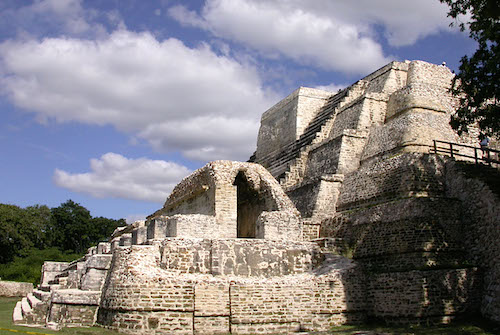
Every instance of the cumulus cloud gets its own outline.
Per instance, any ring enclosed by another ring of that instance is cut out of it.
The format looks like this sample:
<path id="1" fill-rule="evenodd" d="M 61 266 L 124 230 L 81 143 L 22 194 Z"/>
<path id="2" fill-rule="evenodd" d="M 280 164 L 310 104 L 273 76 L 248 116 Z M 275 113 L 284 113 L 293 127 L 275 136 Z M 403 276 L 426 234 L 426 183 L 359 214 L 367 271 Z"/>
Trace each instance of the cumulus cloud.
<path id="1" fill-rule="evenodd" d="M 346 1 L 333 2 L 328 0 L 319 0 L 313 2 L 309 10 L 319 14 L 330 16 L 339 17 L 357 26 L 365 26 L 373 35 L 377 34 L 374 26 L 382 27 L 383 33 L 389 44 L 396 46 L 412 45 L 419 39 L 438 32 L 450 30 L 449 24 L 451 21 L 447 18 L 448 6 L 436 0 L 403 1 L 383 0 L 376 1 L 368 0 L 359 0 L 354 3 Z M 297 5 L 303 5 L 303 2 L 296 0 L 291 0 Z"/>
<path id="2" fill-rule="evenodd" d="M 318 0 L 305 2 L 301 0 L 207 0 L 200 13 L 193 12 L 181 5 L 174 6 L 169 9 L 169 15 L 182 24 L 196 27 L 207 30 L 216 36 L 241 43 L 259 51 L 264 55 L 270 57 L 289 57 L 300 63 L 319 67 L 324 69 L 360 73 L 366 73 L 386 63 L 390 57 L 385 56 L 379 41 L 380 29 L 390 45 L 394 46 L 411 45 L 418 39 L 448 28 L 449 21 L 446 17 L 448 7 L 436 0 L 406 1 L 380 0 L 382 1 L 360 0 L 355 2 L 347 1 Z"/>
<path id="3" fill-rule="evenodd" d="M 157 160 L 151 160 L 144 158 L 130 159 L 115 153 L 103 154 L 100 159 L 90 159 L 90 172 L 73 174 L 56 168 L 53 178 L 54 183 L 58 186 L 77 192 L 85 193 L 98 198 L 121 198 L 162 203 L 173 188 L 181 179 L 190 173 L 189 169 L 176 163 Z"/>
<path id="4" fill-rule="evenodd" d="M 121 19 L 111 12 L 101 12 L 91 9 L 84 8 L 82 5 L 82 0 L 36 0 L 29 4 L 25 4 L 25 2 L 12 2 L 16 5 L 6 5 L 0 12 L 0 31 L 13 33 L 23 35 L 28 35 L 37 37 L 51 35 L 57 35 L 61 34 L 75 36 L 101 36 L 106 34 L 106 28 L 103 22 L 112 27 L 116 27 L 123 23 Z M 16 30 L 11 28 L 16 26 Z"/>
<path id="5" fill-rule="evenodd" d="M 314 65 L 325 69 L 352 72 L 367 72 L 389 61 L 383 54 L 381 46 L 368 36 L 357 26 L 341 20 L 336 16 L 331 17 L 310 11 L 307 7 L 309 3 L 276 1 L 223 0 L 208 0 L 205 5 L 200 16 L 180 6 L 171 7 L 169 14 L 183 24 L 196 26 L 207 29 L 217 36 L 240 42 L 260 51 L 266 56 L 275 57 L 279 55 L 289 57 L 303 64 Z"/>
<path id="6" fill-rule="evenodd" d="M 260 114 L 276 100 L 275 96 L 264 89 L 256 69 L 238 62 L 231 58 L 218 55 L 205 44 L 191 49 L 175 38 L 159 41 L 149 33 L 136 33 L 121 29 L 103 39 L 91 40 L 72 38 L 50 38 L 42 40 L 18 41 L 8 41 L 0 44 L 0 56 L 3 72 L 0 84 L 2 89 L 17 106 L 36 113 L 41 121 L 54 120 L 59 122 L 76 121 L 88 124 L 111 125 L 124 132 L 150 142 L 156 149 L 163 152 L 179 150 L 187 156 L 201 160 L 226 158 L 241 159 L 248 157 L 255 144 L 256 131 Z"/>

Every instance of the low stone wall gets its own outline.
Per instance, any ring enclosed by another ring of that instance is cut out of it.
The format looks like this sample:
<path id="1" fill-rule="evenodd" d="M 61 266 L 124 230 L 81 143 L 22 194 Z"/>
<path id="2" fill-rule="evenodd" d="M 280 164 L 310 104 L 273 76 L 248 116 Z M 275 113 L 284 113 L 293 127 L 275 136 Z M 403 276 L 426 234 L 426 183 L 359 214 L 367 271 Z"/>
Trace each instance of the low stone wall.
<path id="1" fill-rule="evenodd" d="M 270 333 L 304 330 L 326 330 L 335 325 L 363 320 L 366 314 L 365 288 L 363 275 L 355 263 L 339 256 L 328 259 L 318 268 L 312 268 L 309 273 L 290 275 L 247 277 L 185 273 L 178 273 L 165 269 L 160 260 L 159 245 L 135 246 L 116 249 L 108 283 L 103 294 L 98 317 L 99 324 L 131 334 L 158 333 L 198 334 L 221 333 L 249 334 Z M 262 260 L 253 265 L 257 269 L 264 265 Z M 185 243 L 178 248 L 193 249 Z M 282 262 L 287 262 L 287 256 L 281 256 Z M 250 253 L 247 261 L 256 257 Z M 225 254 L 232 254 L 226 249 Z M 233 244 L 238 247 L 243 245 Z"/>
<path id="2" fill-rule="evenodd" d="M 0 280 L 0 296 L 5 297 L 21 297 L 25 296 L 33 291 L 33 285 L 32 283 L 22 282 L 4 281 Z"/>

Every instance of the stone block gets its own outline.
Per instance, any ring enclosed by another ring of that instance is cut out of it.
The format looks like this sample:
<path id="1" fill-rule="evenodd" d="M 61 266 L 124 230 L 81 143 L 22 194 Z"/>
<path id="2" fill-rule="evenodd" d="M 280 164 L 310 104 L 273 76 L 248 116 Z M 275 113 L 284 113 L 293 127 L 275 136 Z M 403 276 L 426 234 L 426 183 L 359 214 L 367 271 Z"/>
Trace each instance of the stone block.
<path id="1" fill-rule="evenodd" d="M 77 289 L 62 289 L 60 290 L 53 290 L 51 299 L 52 303 L 65 304 L 88 305 L 98 305 L 101 294 L 101 291 L 85 291 Z"/>
<path id="2" fill-rule="evenodd" d="M 194 303 L 195 309 L 194 313 L 195 317 L 201 316 L 205 317 L 220 316 L 230 316 L 229 287 L 228 282 L 219 284 L 215 283 L 204 283 L 202 282 L 195 285 L 195 301 Z M 199 321 L 206 323 L 208 319 L 202 319 L 205 321 Z M 225 319 L 214 319 L 220 321 Z"/>
<path id="3" fill-rule="evenodd" d="M 135 245 L 142 244 L 146 242 L 147 240 L 147 228 L 146 226 L 142 226 L 137 228 L 132 231 L 132 244 Z"/>
<path id="4" fill-rule="evenodd" d="M 226 334 L 230 333 L 230 325 L 228 316 L 194 316 L 194 334 Z"/>
<path id="5" fill-rule="evenodd" d="M 33 284 L 31 283 L 22 282 L 4 281 L 0 280 L 0 296 L 7 297 L 22 297 L 27 295 L 32 292 L 33 292 Z"/>

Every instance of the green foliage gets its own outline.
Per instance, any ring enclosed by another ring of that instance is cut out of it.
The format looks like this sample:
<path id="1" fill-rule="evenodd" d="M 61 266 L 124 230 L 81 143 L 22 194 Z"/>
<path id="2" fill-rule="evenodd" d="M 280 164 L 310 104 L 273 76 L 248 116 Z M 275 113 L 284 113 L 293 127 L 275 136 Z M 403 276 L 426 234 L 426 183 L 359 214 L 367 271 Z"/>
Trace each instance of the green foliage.
<path id="1" fill-rule="evenodd" d="M 453 93 L 460 98 L 460 106 L 457 111 L 452 117 L 450 124 L 459 134 L 468 131 L 468 126 L 477 123 L 483 133 L 491 135 L 500 135 L 500 22 L 500 3 L 496 0 L 439 0 L 451 6 L 448 15 L 456 20 L 460 15 L 470 14 L 471 20 L 466 24 L 462 22 L 459 25 L 462 31 L 469 29 L 469 36 L 478 42 L 478 49 L 471 57 L 465 56 L 461 59 L 461 64 L 454 83 Z"/>
<path id="2" fill-rule="evenodd" d="M 24 251 L 24 253 L 21 257 L 15 256 L 13 261 L 6 264 L 0 264 L 0 277 L 2 280 L 6 280 L 26 282 L 30 282 L 36 284 L 40 283 L 41 269 L 44 261 L 60 261 L 65 262 L 72 261 L 79 258 L 84 255 L 65 252 L 63 252 L 54 247 L 41 250 L 34 248 Z"/>
<path id="3" fill-rule="evenodd" d="M 39 281 L 40 268 L 44 260 L 66 261 L 72 260 L 85 253 L 89 247 L 107 239 L 117 227 L 127 225 L 124 219 L 117 220 L 100 217 L 93 218 L 86 208 L 70 200 L 69 200 L 59 206 L 51 209 L 43 205 L 38 205 L 21 208 L 14 205 L 0 204 L 0 277 L 7 280 L 24 281 Z"/>
<path id="4" fill-rule="evenodd" d="M 19 255 L 22 251 L 32 247 L 43 248 L 47 245 L 46 233 L 50 226 L 50 211 L 47 206 L 32 206 L 25 209 L 12 205 L 0 204 L 0 263 L 5 263 L 12 260 L 14 256 Z"/>
<path id="5" fill-rule="evenodd" d="M 52 214 L 53 223 L 52 244 L 64 250 L 70 250 L 79 253 L 84 252 L 90 245 L 90 223 L 91 217 L 90 213 L 87 209 L 71 200 L 70 200 L 51 210 Z"/>

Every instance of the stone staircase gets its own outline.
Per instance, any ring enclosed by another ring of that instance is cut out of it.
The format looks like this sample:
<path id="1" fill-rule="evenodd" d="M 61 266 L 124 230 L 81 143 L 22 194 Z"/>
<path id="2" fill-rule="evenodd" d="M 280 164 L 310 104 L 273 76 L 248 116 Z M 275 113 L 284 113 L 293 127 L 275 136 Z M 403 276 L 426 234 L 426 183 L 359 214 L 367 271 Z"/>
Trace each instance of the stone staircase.
<path id="1" fill-rule="evenodd" d="M 273 152 L 259 159 L 258 162 L 263 165 L 278 179 L 287 169 L 289 162 L 300 156 L 300 149 L 305 146 L 309 145 L 315 137 L 316 134 L 332 115 L 335 111 L 336 106 L 347 96 L 349 88 L 344 90 L 332 96 L 325 105 L 315 117 L 297 140 L 289 144 L 282 149 Z"/>
<path id="2" fill-rule="evenodd" d="M 100 289 L 104 283 L 105 277 L 111 261 L 112 254 L 98 254 L 96 248 L 91 248 L 84 257 L 70 263 L 58 262 L 47 262 L 43 265 L 41 282 L 33 292 L 29 294 L 16 304 L 13 314 L 14 324 L 58 328 L 62 324 L 72 323 L 70 319 L 66 320 L 68 307 L 64 307 L 66 300 L 71 302 L 78 309 L 91 309 L 87 314 L 96 313 L 101 293 Z M 86 326 L 93 324 L 93 318 L 83 320 L 76 318 L 75 325 Z M 110 248 L 100 248 L 109 252 Z"/>
<path id="3" fill-rule="evenodd" d="M 339 99 L 335 100 L 335 103 L 331 103 L 331 99 L 326 106 L 311 123 L 303 134 L 296 142 L 299 146 L 297 150 L 298 154 L 295 153 L 294 159 L 287 162 L 286 171 L 280 175 L 278 179 L 285 190 L 293 186 L 298 184 L 303 180 L 305 172 L 308 153 L 320 143 L 329 138 L 332 129 L 335 121 L 335 117 L 338 111 L 363 95 L 369 82 L 361 80 L 344 90 L 345 94 Z M 270 172 L 274 175 L 273 171 L 271 166 Z"/>

